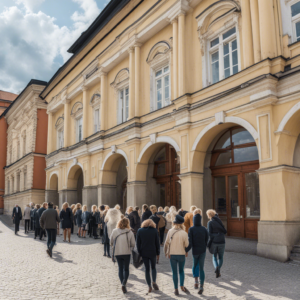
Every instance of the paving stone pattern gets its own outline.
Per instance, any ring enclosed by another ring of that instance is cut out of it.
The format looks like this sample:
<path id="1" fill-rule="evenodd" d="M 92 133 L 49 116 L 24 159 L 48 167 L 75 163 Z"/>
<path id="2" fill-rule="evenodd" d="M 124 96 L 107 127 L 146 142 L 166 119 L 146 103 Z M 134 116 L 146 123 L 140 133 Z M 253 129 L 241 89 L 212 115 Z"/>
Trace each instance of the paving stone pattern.
<path id="1" fill-rule="evenodd" d="M 60 235 L 51 260 L 47 255 L 45 241 L 34 240 L 32 233 L 25 235 L 22 229 L 17 237 L 11 228 L 0 222 L 0 299 L 52 299 L 99 299 L 103 300 L 110 299 L 191 299 L 257 299 L 261 300 L 270 299 L 300 299 L 300 268 L 292 265 L 281 263 L 256 256 L 242 253 L 226 252 L 224 265 L 222 269 L 222 277 L 216 280 L 211 260 L 211 254 L 207 253 L 205 264 L 206 279 L 204 293 L 201 297 L 193 287 L 191 252 L 186 262 L 185 273 L 186 271 L 185 285 L 190 291 L 192 295 L 187 295 L 181 292 L 179 297 L 174 296 L 171 269 L 168 261 L 162 254 L 158 268 L 158 277 L 157 281 L 160 291 L 147 294 L 147 287 L 144 277 L 143 268 L 135 269 L 131 264 L 128 285 L 128 293 L 124 295 L 121 290 L 117 272 L 117 264 L 114 265 L 110 259 L 103 257 L 103 246 L 100 241 L 88 238 L 80 239 L 73 235 L 71 243 L 64 243 Z M 235 249 L 239 247 L 238 243 L 248 244 L 234 239 L 227 239 L 227 249 Z M 252 240 L 250 246 L 240 248 L 254 249 Z"/>

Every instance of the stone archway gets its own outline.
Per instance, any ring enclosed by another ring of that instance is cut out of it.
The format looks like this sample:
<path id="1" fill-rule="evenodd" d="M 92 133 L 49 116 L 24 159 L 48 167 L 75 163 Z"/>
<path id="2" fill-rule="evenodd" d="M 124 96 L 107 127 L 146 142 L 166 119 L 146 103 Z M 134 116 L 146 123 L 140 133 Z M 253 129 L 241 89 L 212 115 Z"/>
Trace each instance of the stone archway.
<path id="1" fill-rule="evenodd" d="M 49 187 L 48 191 L 47 189 L 45 194 L 46 196 L 46 202 L 51 202 L 55 205 L 59 205 L 59 201 L 58 184 L 58 177 L 57 173 L 52 173 L 50 176 Z"/>

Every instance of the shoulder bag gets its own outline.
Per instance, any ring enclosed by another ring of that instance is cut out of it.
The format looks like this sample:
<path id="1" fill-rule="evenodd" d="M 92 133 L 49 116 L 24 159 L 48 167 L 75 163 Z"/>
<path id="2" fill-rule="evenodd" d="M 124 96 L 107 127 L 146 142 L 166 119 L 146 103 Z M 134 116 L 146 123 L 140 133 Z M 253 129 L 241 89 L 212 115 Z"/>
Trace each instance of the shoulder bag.
<path id="1" fill-rule="evenodd" d="M 166 258 L 168 258 L 170 252 L 170 248 L 173 236 L 178 232 L 181 230 L 178 230 L 174 233 L 173 234 L 170 238 L 170 240 L 165 253 Z"/>
<path id="2" fill-rule="evenodd" d="M 118 237 L 124 234 L 127 234 L 129 232 L 125 232 L 120 234 L 115 238 L 114 243 L 114 244 L 112 256 L 112 260 L 115 264 L 116 261 L 115 256 L 115 250 L 116 244 Z"/>

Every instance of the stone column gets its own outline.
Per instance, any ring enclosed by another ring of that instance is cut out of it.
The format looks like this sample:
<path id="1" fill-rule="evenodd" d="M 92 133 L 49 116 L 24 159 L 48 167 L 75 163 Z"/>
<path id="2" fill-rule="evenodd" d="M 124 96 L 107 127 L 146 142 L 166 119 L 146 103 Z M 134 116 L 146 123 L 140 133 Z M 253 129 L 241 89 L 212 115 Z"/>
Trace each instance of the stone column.
<path id="1" fill-rule="evenodd" d="M 53 114 L 52 112 L 48 112 L 48 138 L 47 136 L 48 141 L 47 148 L 47 152 L 48 154 L 52 152 L 53 151 L 52 140 L 53 121 Z"/>
<path id="2" fill-rule="evenodd" d="M 107 98 L 107 74 L 103 72 L 100 75 L 101 84 L 100 86 L 101 92 L 101 96 L 100 115 L 100 130 L 106 130 L 106 102 L 108 101 Z"/>
<path id="3" fill-rule="evenodd" d="M 146 203 L 146 182 L 142 181 L 135 181 L 131 182 L 128 182 L 127 185 L 127 206 L 137 206 L 141 207 L 142 205 Z"/>
<path id="4" fill-rule="evenodd" d="M 258 1 L 259 15 L 260 30 L 261 52 L 261 59 L 272 58 L 276 56 L 276 41 L 275 24 L 274 15 L 273 0 L 266 0 L 262 1 Z"/>
<path id="5" fill-rule="evenodd" d="M 70 135 L 69 131 L 70 117 L 70 104 L 66 102 L 64 104 L 64 147 L 66 147 L 70 146 L 70 141 L 69 137 Z"/>
<path id="6" fill-rule="evenodd" d="M 135 78 L 134 73 L 135 69 L 134 62 L 134 48 L 131 48 L 128 50 L 129 54 L 129 71 L 130 75 L 129 84 L 129 119 L 131 119 L 135 117 L 135 87 L 134 89 L 135 83 Z"/>
<path id="7" fill-rule="evenodd" d="M 140 112 L 139 103 L 140 105 L 140 59 L 141 61 L 140 54 L 140 44 L 136 44 L 135 47 L 135 116 L 139 116 Z"/>
<path id="8" fill-rule="evenodd" d="M 118 204 L 117 193 L 117 186 L 115 185 L 105 184 L 101 184 L 99 185 L 98 186 L 98 206 L 103 205 L 109 205 L 111 208 Z"/>
<path id="9" fill-rule="evenodd" d="M 261 51 L 260 38 L 259 19 L 258 0 L 252 0 L 250 1 L 251 17 L 252 30 L 253 38 L 253 47 L 254 59 L 254 63 L 256 63 L 260 61 L 261 59 Z"/>
<path id="10" fill-rule="evenodd" d="M 191 206 L 194 205 L 203 210 L 204 209 L 203 194 L 203 173 L 190 172 L 188 173 L 184 173 L 179 175 L 181 182 L 181 192 L 182 190 L 181 196 L 182 208 L 189 211 Z"/>
<path id="11" fill-rule="evenodd" d="M 45 190 L 45 201 L 47 202 L 51 202 L 55 205 L 60 205 L 59 200 L 59 194 L 57 190 Z M 59 206 L 59 209 L 61 209 L 61 206 Z"/>
<path id="12" fill-rule="evenodd" d="M 173 28 L 173 70 L 172 74 L 173 80 L 173 97 L 171 98 L 176 99 L 178 96 L 178 21 L 175 17 L 175 19 L 173 19 L 171 23 Z"/>
<path id="13" fill-rule="evenodd" d="M 243 0 L 242 2 L 241 0 L 242 18 L 242 32 L 243 50 L 243 54 L 244 68 L 246 68 L 252 65 L 253 65 L 254 61 L 253 52 L 252 29 L 251 24 L 250 1 L 250 0 Z"/>
<path id="14" fill-rule="evenodd" d="M 258 170 L 259 175 L 260 195 L 260 220 L 258 223 L 258 238 L 257 255 L 275 259 L 284 262 L 288 260 L 293 246 L 299 242 L 300 238 L 300 200 L 299 202 L 300 188 L 299 184 L 300 178 L 300 173 L 299 168 L 295 167 L 281 165 L 276 167 L 265 168 Z"/>
<path id="15" fill-rule="evenodd" d="M 178 88 L 178 98 L 186 93 L 186 89 L 185 62 L 185 13 L 180 13 L 178 17 Z"/>
<path id="16" fill-rule="evenodd" d="M 90 210 L 92 205 L 97 205 L 98 207 L 98 199 L 97 186 L 85 186 L 87 187 L 83 187 L 82 194 L 82 203 L 83 205 L 87 205 L 88 209 L 89 210 Z"/>
<path id="17" fill-rule="evenodd" d="M 83 94 L 83 139 L 87 138 L 88 136 L 88 126 L 89 122 L 88 117 L 88 103 L 87 92 L 87 88 L 83 86 L 82 88 Z"/>

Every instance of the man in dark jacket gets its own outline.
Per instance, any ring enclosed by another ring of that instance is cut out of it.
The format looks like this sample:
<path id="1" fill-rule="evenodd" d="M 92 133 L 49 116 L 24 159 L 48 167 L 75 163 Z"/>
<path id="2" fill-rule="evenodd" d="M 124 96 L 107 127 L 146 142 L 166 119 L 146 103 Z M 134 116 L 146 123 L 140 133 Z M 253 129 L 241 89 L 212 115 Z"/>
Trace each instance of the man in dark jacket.
<path id="1" fill-rule="evenodd" d="M 152 214 L 148 207 L 148 205 L 144 204 L 142 208 L 143 213 L 142 216 L 142 222 L 143 222 L 151 217 Z"/>
<path id="2" fill-rule="evenodd" d="M 15 233 L 16 235 L 19 230 L 19 226 L 20 222 L 22 219 L 22 213 L 21 208 L 17 205 L 16 205 L 13 210 L 12 217 L 13 220 L 15 225 Z"/>
<path id="3" fill-rule="evenodd" d="M 145 275 L 147 283 L 149 287 L 149 292 L 153 291 L 152 290 L 152 285 L 155 290 L 159 289 L 156 283 L 156 274 L 157 276 L 156 267 L 156 258 L 159 262 L 160 249 L 160 245 L 159 241 L 158 232 L 156 229 L 156 225 L 150 218 L 142 223 L 142 227 L 137 232 L 137 236 L 136 241 L 137 249 L 139 253 L 142 257 L 145 267 Z M 152 277 L 153 282 L 151 286 L 150 267 L 151 263 Z"/>
<path id="4" fill-rule="evenodd" d="M 59 223 L 60 219 L 57 212 L 53 207 L 53 203 L 49 201 L 48 205 L 48 209 L 43 212 L 40 218 L 40 226 L 47 231 L 47 238 L 48 236 L 47 245 L 48 249 L 46 251 L 49 256 L 52 257 L 52 250 L 56 242 L 57 227 L 57 223 Z"/>
<path id="5" fill-rule="evenodd" d="M 193 219 L 193 226 L 189 228 L 188 234 L 189 240 L 189 245 L 186 249 L 186 253 L 192 248 L 193 260 L 193 266 L 192 268 L 193 276 L 195 279 L 195 286 L 194 284 L 195 289 L 198 289 L 199 280 L 199 272 L 200 274 L 200 287 L 199 294 L 203 294 L 203 287 L 205 278 L 204 267 L 204 263 L 206 254 L 206 250 L 208 239 L 208 233 L 205 227 L 204 228 L 201 224 L 202 217 L 200 208 L 193 211 L 194 216 Z M 200 272 L 198 271 L 200 267 Z"/>
<path id="6" fill-rule="evenodd" d="M 38 210 L 40 209 L 40 205 L 38 203 L 35 207 L 35 209 L 33 211 L 34 225 L 35 231 L 34 235 L 34 239 L 36 239 L 36 237 L 40 235 L 40 228 L 39 219 Z"/>
<path id="7" fill-rule="evenodd" d="M 48 205 L 47 202 L 44 202 L 42 206 L 37 212 L 39 217 L 39 222 L 40 220 L 40 219 L 44 211 L 46 210 Z M 40 228 L 40 239 L 41 241 L 44 235 L 46 238 L 46 231 L 42 228 Z"/>
<path id="8" fill-rule="evenodd" d="M 140 229 L 141 226 L 141 222 L 140 217 L 138 213 L 138 207 L 135 207 L 133 211 L 130 213 L 128 217 L 130 221 L 130 226 L 136 238 L 137 231 Z"/>

